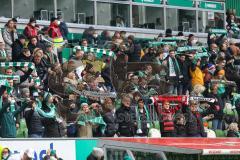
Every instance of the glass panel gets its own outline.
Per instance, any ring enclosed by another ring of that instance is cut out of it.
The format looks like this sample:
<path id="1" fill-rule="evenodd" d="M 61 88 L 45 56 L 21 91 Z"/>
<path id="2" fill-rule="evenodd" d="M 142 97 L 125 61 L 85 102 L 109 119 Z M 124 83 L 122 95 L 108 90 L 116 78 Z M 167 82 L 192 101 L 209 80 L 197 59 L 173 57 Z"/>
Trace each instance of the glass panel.
<path id="1" fill-rule="evenodd" d="M 224 27 L 224 14 L 222 13 L 216 13 L 208 11 L 199 11 L 198 18 L 199 28 L 199 32 L 205 33 L 209 31 L 210 27 L 211 28 L 223 29 Z"/>
<path id="2" fill-rule="evenodd" d="M 32 0 L 14 0 L 14 17 L 18 17 L 26 19 L 28 19 L 33 16 L 34 6 L 34 1 Z"/>
<path id="3" fill-rule="evenodd" d="M 43 20 L 50 20 L 54 15 L 54 4 L 53 0 L 35 0 L 35 8 L 36 10 L 34 12 L 34 16 L 36 19 Z"/>
<path id="4" fill-rule="evenodd" d="M 58 0 L 57 3 L 57 7 L 59 14 L 61 14 L 65 22 L 73 22 L 74 20 L 74 3 L 73 5 L 74 1 L 72 0 Z"/>
<path id="5" fill-rule="evenodd" d="M 94 24 L 94 3 L 93 1 L 83 0 L 77 0 L 76 3 L 76 17 L 75 21 L 76 23 L 85 24 Z"/>
<path id="6" fill-rule="evenodd" d="M 192 10 L 174 9 L 167 8 L 166 16 L 167 20 L 167 27 L 172 29 L 174 31 L 194 32 L 196 32 L 196 11 Z"/>
<path id="7" fill-rule="evenodd" d="M 129 5 L 123 4 L 119 4 L 101 3 L 97 3 L 97 9 L 98 25 L 116 26 L 119 27 L 129 27 L 130 16 L 129 15 Z"/>
<path id="8" fill-rule="evenodd" d="M 0 13 L 0 17 L 5 17 L 10 18 L 11 16 L 11 1 L 9 0 L 1 0 L 1 6 Z"/>
<path id="9" fill-rule="evenodd" d="M 164 29 L 164 21 L 163 12 L 163 8 L 157 7 L 139 6 L 134 5 L 132 10 L 133 20 L 133 27 L 141 28 L 158 29 Z"/>

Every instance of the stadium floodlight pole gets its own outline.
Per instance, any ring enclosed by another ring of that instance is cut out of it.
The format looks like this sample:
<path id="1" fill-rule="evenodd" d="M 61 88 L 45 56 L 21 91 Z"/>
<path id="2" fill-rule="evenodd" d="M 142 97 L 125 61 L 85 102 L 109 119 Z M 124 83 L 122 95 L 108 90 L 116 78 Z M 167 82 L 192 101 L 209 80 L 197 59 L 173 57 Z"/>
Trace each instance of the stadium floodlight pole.
<path id="1" fill-rule="evenodd" d="M 54 17 L 57 17 L 57 0 L 54 0 Z"/>

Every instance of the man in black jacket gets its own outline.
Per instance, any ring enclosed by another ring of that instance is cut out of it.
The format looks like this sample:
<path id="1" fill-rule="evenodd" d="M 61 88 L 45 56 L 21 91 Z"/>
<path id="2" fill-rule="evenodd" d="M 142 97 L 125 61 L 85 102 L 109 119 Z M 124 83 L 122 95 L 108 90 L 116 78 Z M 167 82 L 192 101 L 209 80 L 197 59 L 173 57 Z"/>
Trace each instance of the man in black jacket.
<path id="1" fill-rule="evenodd" d="M 179 75 L 182 75 L 179 80 L 180 80 L 179 89 L 179 95 L 185 95 L 187 91 L 191 92 L 191 79 L 189 71 L 190 64 L 187 60 L 186 62 L 186 56 L 184 55 L 180 55 L 179 59 L 178 57 L 178 62 L 181 74 Z"/>
<path id="2" fill-rule="evenodd" d="M 25 111 L 25 117 L 28 130 L 28 136 L 31 138 L 41 138 L 43 134 L 44 129 L 42 128 L 44 128 L 41 121 L 42 119 L 38 112 L 37 112 L 35 108 L 36 106 L 36 102 L 34 101 L 32 101 L 25 105 L 28 105 L 28 107 Z"/>
<path id="3" fill-rule="evenodd" d="M 198 105 L 199 104 L 195 101 L 190 101 L 190 103 L 189 108 L 184 107 L 186 122 L 186 132 L 188 137 L 207 137 L 207 134 L 204 130 L 203 122 L 202 119 L 201 114 L 197 111 Z"/>
<path id="4" fill-rule="evenodd" d="M 117 123 L 119 127 L 118 128 L 118 135 L 124 137 L 133 137 L 135 134 L 137 124 L 136 121 L 136 115 L 135 110 L 132 106 L 131 108 L 131 99 L 128 95 L 124 95 L 122 99 L 122 106 L 116 111 Z"/>
<path id="5" fill-rule="evenodd" d="M 24 35 L 20 35 L 18 39 L 13 43 L 12 48 L 12 59 L 15 63 L 18 59 L 21 52 L 22 53 L 24 46 L 24 45 L 26 38 Z"/>

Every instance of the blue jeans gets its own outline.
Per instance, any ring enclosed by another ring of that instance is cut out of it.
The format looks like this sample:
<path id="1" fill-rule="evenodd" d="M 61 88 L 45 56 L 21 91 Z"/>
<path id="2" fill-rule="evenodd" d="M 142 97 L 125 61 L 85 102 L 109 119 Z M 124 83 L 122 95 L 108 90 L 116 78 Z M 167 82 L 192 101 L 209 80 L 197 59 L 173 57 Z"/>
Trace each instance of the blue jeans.
<path id="1" fill-rule="evenodd" d="M 42 134 L 29 134 L 28 137 L 31 138 L 42 138 Z"/>
<path id="2" fill-rule="evenodd" d="M 213 119 L 212 122 L 212 129 L 214 130 L 218 130 L 216 129 L 222 130 L 222 120 L 217 119 Z"/>

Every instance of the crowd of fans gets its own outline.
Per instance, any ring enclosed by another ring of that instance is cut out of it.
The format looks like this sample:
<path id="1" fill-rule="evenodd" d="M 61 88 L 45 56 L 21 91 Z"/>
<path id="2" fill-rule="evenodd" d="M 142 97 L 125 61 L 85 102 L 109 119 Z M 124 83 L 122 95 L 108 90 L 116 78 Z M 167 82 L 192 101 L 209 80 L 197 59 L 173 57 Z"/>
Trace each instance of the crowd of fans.
<path id="1" fill-rule="evenodd" d="M 186 37 L 181 32 L 173 36 L 171 30 L 167 28 L 165 36 L 160 34 L 154 41 L 150 40 L 146 43 L 142 43 L 124 31 L 116 31 L 113 36 L 106 30 L 100 34 L 92 27 L 85 30 L 81 40 L 77 41 L 68 38 L 68 29 L 61 17 L 52 19 L 48 27 L 37 26 L 35 18 L 30 19 L 22 34 L 17 34 L 17 23 L 16 19 L 10 19 L 2 30 L 0 37 L 0 79 L 1 84 L 0 93 L 1 97 L 0 106 L 0 136 L 4 138 L 27 137 L 39 138 L 44 137 L 145 137 L 214 137 L 219 136 L 240 137 L 238 130 L 240 109 L 240 78 L 239 65 L 240 52 L 238 40 L 231 38 L 239 36 L 239 27 L 234 21 L 235 17 L 232 13 L 228 19 L 227 30 L 210 30 L 206 44 L 202 43 L 192 34 Z M 71 49 L 73 53 L 67 61 L 63 59 L 63 49 L 67 47 Z"/>

